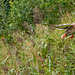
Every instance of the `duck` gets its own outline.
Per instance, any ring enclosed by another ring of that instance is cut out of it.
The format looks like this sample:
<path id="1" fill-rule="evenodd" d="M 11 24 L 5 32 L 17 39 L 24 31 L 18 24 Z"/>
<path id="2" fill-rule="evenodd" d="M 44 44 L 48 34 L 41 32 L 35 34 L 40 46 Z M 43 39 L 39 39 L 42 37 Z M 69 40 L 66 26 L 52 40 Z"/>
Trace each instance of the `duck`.
<path id="1" fill-rule="evenodd" d="M 58 29 L 66 30 L 64 34 L 62 36 L 61 34 L 61 39 L 65 39 L 71 37 L 71 40 L 74 36 L 75 32 L 75 23 L 71 23 L 73 24 L 63 24 L 55 25 L 57 30 Z"/>

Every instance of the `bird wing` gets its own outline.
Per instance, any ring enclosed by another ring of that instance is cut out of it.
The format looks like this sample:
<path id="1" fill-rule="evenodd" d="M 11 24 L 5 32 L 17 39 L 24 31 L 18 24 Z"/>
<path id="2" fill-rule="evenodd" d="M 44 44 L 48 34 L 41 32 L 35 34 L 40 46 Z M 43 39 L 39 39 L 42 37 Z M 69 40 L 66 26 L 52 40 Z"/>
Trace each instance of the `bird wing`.
<path id="1" fill-rule="evenodd" d="M 74 24 L 58 24 L 60 25 L 55 25 L 56 29 L 60 29 L 65 30 L 72 26 Z"/>

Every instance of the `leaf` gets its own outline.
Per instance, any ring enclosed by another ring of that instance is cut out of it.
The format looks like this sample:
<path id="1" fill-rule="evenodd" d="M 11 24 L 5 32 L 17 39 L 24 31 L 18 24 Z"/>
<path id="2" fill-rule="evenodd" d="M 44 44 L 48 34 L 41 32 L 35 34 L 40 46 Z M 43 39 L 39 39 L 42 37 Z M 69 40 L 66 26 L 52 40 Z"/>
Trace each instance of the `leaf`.
<path id="1" fill-rule="evenodd" d="M 4 36 L 1 36 L 1 39 L 4 39 Z"/>
<path id="2" fill-rule="evenodd" d="M 5 60 L 1 62 L 1 63 L 3 66 L 9 57 L 8 55 Z"/>
<path id="3" fill-rule="evenodd" d="M 36 58 L 33 52 L 33 56 L 35 64 L 36 64 Z"/>
<path id="4" fill-rule="evenodd" d="M 55 41 L 54 39 L 48 38 L 48 41 L 52 42 L 56 42 Z"/>

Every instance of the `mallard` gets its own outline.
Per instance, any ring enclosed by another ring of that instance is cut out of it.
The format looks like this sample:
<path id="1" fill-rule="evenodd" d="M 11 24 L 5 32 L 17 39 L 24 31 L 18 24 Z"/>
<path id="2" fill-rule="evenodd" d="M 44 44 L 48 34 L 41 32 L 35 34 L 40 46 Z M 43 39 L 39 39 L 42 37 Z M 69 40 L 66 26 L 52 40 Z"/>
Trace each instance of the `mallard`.
<path id="1" fill-rule="evenodd" d="M 61 39 L 65 39 L 63 38 L 68 37 L 66 38 L 71 37 L 71 40 L 74 36 L 75 32 L 75 23 L 71 24 L 63 24 L 55 25 L 57 29 L 63 29 L 67 31 L 61 36 Z"/>

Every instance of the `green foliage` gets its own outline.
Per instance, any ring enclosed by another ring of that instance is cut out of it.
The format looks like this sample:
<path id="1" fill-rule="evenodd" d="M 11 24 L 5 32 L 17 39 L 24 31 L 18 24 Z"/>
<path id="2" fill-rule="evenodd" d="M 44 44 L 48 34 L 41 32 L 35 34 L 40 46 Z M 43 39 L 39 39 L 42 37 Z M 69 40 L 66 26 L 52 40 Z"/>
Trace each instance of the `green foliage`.
<path id="1" fill-rule="evenodd" d="M 34 13 L 33 14 L 33 10 L 37 5 L 38 9 L 39 7 L 42 13 L 43 19 L 42 23 L 45 24 L 43 23 L 51 24 L 55 24 L 60 23 L 60 22 L 62 15 L 67 11 L 65 10 L 69 10 L 69 12 L 72 12 L 74 9 L 74 0 L 64 0 L 66 1 L 60 0 L 56 0 L 58 1 L 52 0 L 35 0 L 37 1 L 33 0 L 21 0 L 23 1 L 17 0 L 13 0 L 15 1 L 9 0 L 2 0 L 1 2 L 0 0 L 1 6 L 1 8 L 0 17 L 1 15 L 0 19 L 1 21 L 0 26 L 1 24 L 0 29 L 0 36 L 4 36 L 6 39 L 6 37 L 10 39 L 11 38 L 7 35 L 10 35 L 12 38 L 12 31 L 14 31 L 21 28 L 22 31 L 24 29 L 23 25 L 23 21 L 25 21 L 34 28 L 35 27 L 33 15 Z"/>

